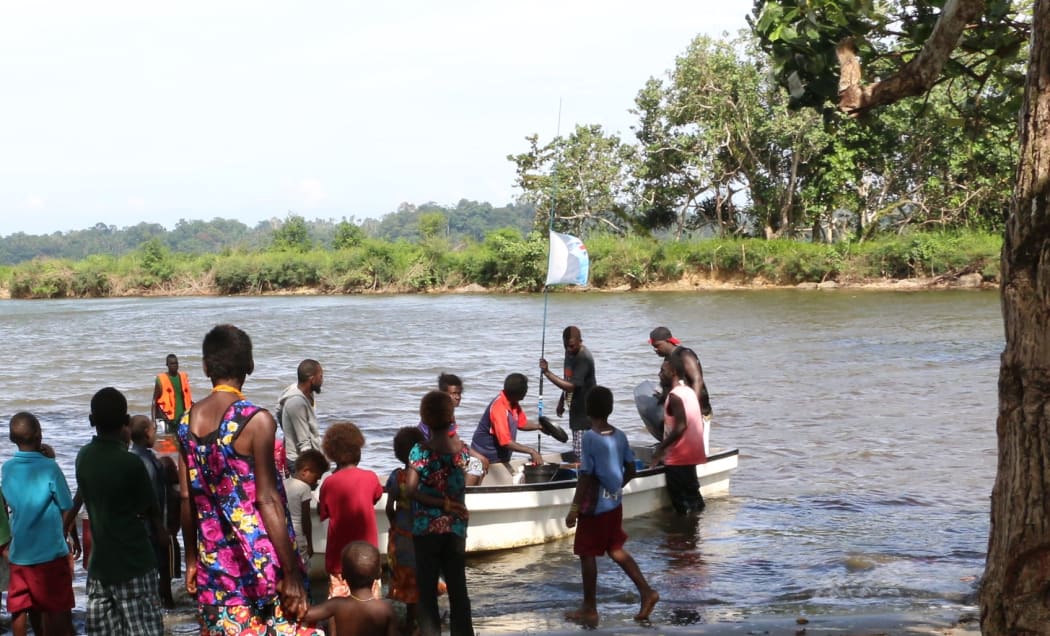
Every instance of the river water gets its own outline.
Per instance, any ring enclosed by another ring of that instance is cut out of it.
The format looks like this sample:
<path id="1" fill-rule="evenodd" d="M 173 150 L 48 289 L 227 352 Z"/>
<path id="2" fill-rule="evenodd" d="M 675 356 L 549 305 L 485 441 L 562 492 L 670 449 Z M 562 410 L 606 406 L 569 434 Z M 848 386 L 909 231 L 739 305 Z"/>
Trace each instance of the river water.
<path id="1" fill-rule="evenodd" d="M 662 596 L 652 623 L 683 625 L 789 615 L 892 613 L 956 616 L 973 610 L 975 584 L 983 569 L 995 459 L 996 382 L 1003 335 L 997 294 L 988 292 L 806 292 L 791 290 L 682 293 L 557 293 L 544 302 L 542 295 L 496 295 L 180 298 L 0 302 L 0 417 L 25 409 L 36 413 L 72 484 L 75 451 L 92 436 L 86 415 L 93 391 L 110 384 L 126 392 L 133 412 L 148 413 L 153 377 L 164 369 L 165 354 L 176 352 L 198 396 L 208 386 L 200 368 L 200 339 L 213 325 L 230 321 L 246 330 L 254 340 L 256 371 L 245 385 L 249 398 L 269 407 L 294 376 L 299 359 L 316 357 L 325 367 L 325 385 L 317 403 L 322 425 L 349 419 L 360 425 L 367 438 L 362 464 L 384 476 L 396 463 L 389 443 L 396 428 L 416 423 L 419 398 L 445 369 L 463 376 L 466 394 L 457 416 L 467 433 L 508 372 L 525 371 L 531 383 L 526 409 L 534 409 L 540 350 L 560 367 L 562 327 L 576 323 L 595 358 L 599 383 L 611 387 L 617 399 L 612 421 L 639 442 L 647 437 L 634 411 L 630 393 L 637 382 L 655 377 L 660 362 L 645 341 L 652 326 L 665 325 L 701 356 L 715 411 L 711 445 L 741 449 L 728 498 L 712 500 L 696 522 L 683 524 L 666 513 L 626 522 L 628 548 Z M 560 615 L 580 599 L 578 564 L 567 540 L 547 545 L 470 559 L 468 577 L 476 625 L 481 632 L 557 630 L 568 627 Z M 599 561 L 599 604 L 606 627 L 629 626 L 636 604 L 632 583 L 608 559 Z M 557 395 L 548 383 L 545 400 L 551 412 Z M 8 443 L 0 445 L 0 461 L 14 452 Z M 545 437 L 544 449 L 561 448 Z"/>

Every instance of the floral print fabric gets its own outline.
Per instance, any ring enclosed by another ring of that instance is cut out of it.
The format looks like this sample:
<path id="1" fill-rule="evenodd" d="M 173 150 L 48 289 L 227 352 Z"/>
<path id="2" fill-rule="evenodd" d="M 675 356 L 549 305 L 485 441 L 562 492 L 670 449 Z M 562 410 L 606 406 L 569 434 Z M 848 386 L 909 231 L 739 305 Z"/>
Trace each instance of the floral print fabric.
<path id="1" fill-rule="evenodd" d="M 461 503 L 465 501 L 465 470 L 470 456 L 465 447 L 454 455 L 441 455 L 436 453 L 425 444 L 416 444 L 411 451 L 409 457 L 409 466 L 419 473 L 419 492 L 430 496 L 449 499 Z M 423 535 L 452 533 L 462 537 L 466 537 L 467 521 L 455 515 L 445 513 L 441 507 L 429 507 L 413 501 L 413 523 L 412 534 L 418 536 Z"/>
<path id="2" fill-rule="evenodd" d="M 276 586 L 282 575 L 277 555 L 255 506 L 256 492 L 254 459 L 235 452 L 233 444 L 243 427 L 261 409 L 245 400 L 240 400 L 231 405 L 216 431 L 201 439 L 189 432 L 188 414 L 179 422 L 178 437 L 186 457 L 190 493 L 198 514 L 198 556 L 197 573 L 198 603 L 207 606 L 252 606 L 260 609 L 278 604 Z M 282 481 L 278 478 L 277 485 L 283 501 L 285 497 Z M 294 536 L 289 519 L 288 532 L 294 543 Z"/>
<path id="3" fill-rule="evenodd" d="M 290 622 L 285 618 L 279 605 L 263 607 L 262 610 L 243 606 L 206 606 L 202 608 L 202 623 L 201 636 L 324 636 L 324 631 Z"/>

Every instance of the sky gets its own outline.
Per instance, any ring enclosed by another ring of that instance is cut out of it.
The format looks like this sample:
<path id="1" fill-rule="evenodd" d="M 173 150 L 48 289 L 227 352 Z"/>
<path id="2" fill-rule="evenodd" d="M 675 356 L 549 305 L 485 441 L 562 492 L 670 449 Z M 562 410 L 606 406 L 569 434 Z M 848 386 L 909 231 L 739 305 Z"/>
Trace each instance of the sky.
<path id="1" fill-rule="evenodd" d="M 178 220 L 237 219 L 249 225 L 294 213 L 309 219 L 378 218 L 406 202 L 452 205 L 465 198 L 504 206 L 521 194 L 514 187 L 514 164 L 505 157 L 527 150 L 526 135 L 538 134 L 543 142 L 580 124 L 597 124 L 632 141 L 633 99 L 649 77 L 663 77 L 697 34 L 738 33 L 753 0 L 551 0 L 354 2 L 325 0 L 297 3 L 268 1 L 0 0 L 0 237 L 16 233 L 40 234 L 89 228 L 100 222 L 121 228 L 148 221 L 172 229 Z"/>

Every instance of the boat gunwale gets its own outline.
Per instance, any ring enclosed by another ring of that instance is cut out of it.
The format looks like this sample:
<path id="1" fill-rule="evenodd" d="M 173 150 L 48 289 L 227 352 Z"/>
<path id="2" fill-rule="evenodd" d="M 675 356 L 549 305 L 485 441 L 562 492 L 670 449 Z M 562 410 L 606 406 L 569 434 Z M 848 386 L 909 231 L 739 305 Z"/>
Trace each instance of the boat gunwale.
<path id="1" fill-rule="evenodd" d="M 518 493 L 525 492 L 537 492 L 575 488 L 577 481 L 575 478 L 532 483 L 510 484 L 487 486 L 483 484 L 476 486 L 469 486 L 466 490 L 466 495 L 479 494 L 494 494 L 510 492 Z M 717 451 L 711 454 L 705 464 L 738 455 L 740 450 L 736 448 L 730 448 Z M 665 466 L 661 465 L 654 467 L 644 468 L 636 472 L 635 478 L 664 474 Z"/>

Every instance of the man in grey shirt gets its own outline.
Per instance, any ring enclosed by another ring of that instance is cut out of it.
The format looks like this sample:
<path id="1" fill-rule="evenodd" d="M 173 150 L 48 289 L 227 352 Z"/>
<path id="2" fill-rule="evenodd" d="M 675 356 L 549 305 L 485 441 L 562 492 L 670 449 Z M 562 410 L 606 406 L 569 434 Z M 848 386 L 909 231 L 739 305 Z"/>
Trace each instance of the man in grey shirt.
<path id="1" fill-rule="evenodd" d="M 321 450 L 321 437 L 315 409 L 314 395 L 321 392 L 323 381 L 323 369 L 318 361 L 311 359 L 306 359 L 299 364 L 297 370 L 297 383 L 289 385 L 281 394 L 276 412 L 276 418 L 283 431 L 287 467 L 293 466 L 299 454 L 306 449 Z"/>

